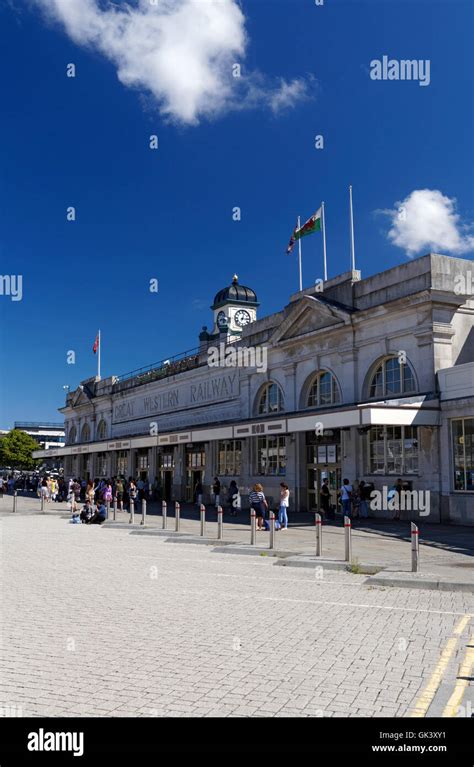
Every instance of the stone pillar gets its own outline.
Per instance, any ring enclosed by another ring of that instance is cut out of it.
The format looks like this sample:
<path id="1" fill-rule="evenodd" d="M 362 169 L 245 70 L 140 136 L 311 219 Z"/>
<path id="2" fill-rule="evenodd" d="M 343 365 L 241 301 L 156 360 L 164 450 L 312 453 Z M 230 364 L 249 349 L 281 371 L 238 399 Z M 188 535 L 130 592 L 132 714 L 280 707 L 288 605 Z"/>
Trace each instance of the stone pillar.
<path id="1" fill-rule="evenodd" d="M 299 394 L 296 390 L 296 364 L 292 363 L 291 365 L 285 366 L 283 370 L 285 379 L 284 390 L 285 410 L 291 412 L 299 409 L 297 399 Z"/>
<path id="2" fill-rule="evenodd" d="M 158 475 L 157 460 L 157 454 L 158 450 L 157 446 L 154 446 L 149 449 L 149 459 L 148 457 L 149 465 L 149 477 L 150 487 L 154 483 Z"/>
<path id="3" fill-rule="evenodd" d="M 181 500 L 185 498 L 186 480 L 185 451 L 185 445 L 176 445 L 174 448 L 174 467 L 172 489 L 172 496 L 173 500 Z"/>
<path id="4" fill-rule="evenodd" d="M 341 471 L 342 475 L 341 480 L 347 477 L 352 485 L 358 477 L 358 466 L 357 459 L 358 435 L 356 427 L 352 427 L 347 430 L 341 430 Z"/>

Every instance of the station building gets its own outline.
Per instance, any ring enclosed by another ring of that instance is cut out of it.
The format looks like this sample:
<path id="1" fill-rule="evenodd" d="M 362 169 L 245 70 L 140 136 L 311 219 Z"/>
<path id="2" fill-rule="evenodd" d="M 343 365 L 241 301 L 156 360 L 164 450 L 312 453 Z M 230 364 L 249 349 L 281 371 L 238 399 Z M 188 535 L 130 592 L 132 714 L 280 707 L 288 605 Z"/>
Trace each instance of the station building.
<path id="1" fill-rule="evenodd" d="M 124 376 L 85 380 L 69 394 L 61 411 L 65 420 L 66 446 L 57 450 L 64 458 L 65 476 L 100 477 L 120 475 L 159 479 L 166 500 L 193 501 L 196 482 L 202 481 L 208 500 L 214 475 L 219 477 L 224 489 L 235 479 L 246 507 L 248 489 L 258 481 L 275 504 L 279 496 L 279 485 L 283 480 L 290 486 L 290 510 L 317 510 L 322 480 L 328 478 L 334 503 L 343 478 L 368 481 L 381 491 L 401 478 L 406 488 L 430 493 L 429 520 L 474 525 L 474 286 L 472 261 L 430 254 L 363 279 L 359 271 L 350 271 L 292 295 L 281 311 L 260 318 L 256 291 L 239 283 L 238 277 L 216 294 L 212 307 L 212 326 L 202 328 L 197 349 Z M 418 511 L 403 511 L 402 518 L 418 519 Z"/>

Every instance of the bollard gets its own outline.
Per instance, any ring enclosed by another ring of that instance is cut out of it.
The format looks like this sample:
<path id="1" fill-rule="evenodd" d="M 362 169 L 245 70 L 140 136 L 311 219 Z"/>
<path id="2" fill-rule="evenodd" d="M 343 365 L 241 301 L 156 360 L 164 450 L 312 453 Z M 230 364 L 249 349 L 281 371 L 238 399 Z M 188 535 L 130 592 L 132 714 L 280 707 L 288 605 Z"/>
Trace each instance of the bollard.
<path id="1" fill-rule="evenodd" d="M 275 515 L 273 511 L 270 511 L 270 536 L 269 547 L 270 549 L 274 549 L 275 537 Z"/>
<path id="2" fill-rule="evenodd" d="M 416 524 L 412 522 L 411 525 L 411 541 L 412 563 L 412 572 L 418 572 L 419 554 L 419 530 Z"/>
<path id="3" fill-rule="evenodd" d="M 256 543 L 256 513 L 254 509 L 251 509 L 250 515 L 251 535 L 250 545 L 255 545 Z"/>
<path id="4" fill-rule="evenodd" d="M 134 508 L 135 504 L 134 503 L 134 499 L 131 498 L 130 501 L 130 511 L 129 522 L 130 524 L 134 524 Z"/>
<path id="5" fill-rule="evenodd" d="M 223 510 L 221 506 L 217 506 L 217 539 L 222 541 L 223 537 Z"/>
<path id="6" fill-rule="evenodd" d="M 13 497 L 13 512 L 16 512 L 17 508 L 17 492 L 15 489 Z"/>
<path id="7" fill-rule="evenodd" d="M 351 521 L 348 516 L 344 516 L 345 545 L 345 561 L 350 563 L 352 560 L 351 529 Z"/>
<path id="8" fill-rule="evenodd" d="M 115 495 L 114 499 L 113 510 L 113 520 L 116 521 L 117 505 L 117 498 Z"/>
<path id="9" fill-rule="evenodd" d="M 110 500 L 107 500 L 106 503 L 106 517 L 108 521 L 110 514 Z"/>
<path id="10" fill-rule="evenodd" d="M 140 524 L 143 525 L 145 525 L 146 521 L 146 501 L 144 498 L 142 501 L 142 519 Z"/>
<path id="11" fill-rule="evenodd" d="M 162 528 L 166 530 L 167 522 L 167 503 L 164 499 L 162 502 Z"/>
<path id="12" fill-rule="evenodd" d="M 206 510 L 204 504 L 200 504 L 200 535 L 203 536 L 205 535 L 205 512 Z"/>
<path id="13" fill-rule="evenodd" d="M 316 556 L 319 557 L 322 555 L 322 519 L 321 514 L 315 513 L 316 542 Z"/>
<path id="14" fill-rule="evenodd" d="M 175 502 L 175 531 L 179 533 L 180 527 L 180 506 L 179 502 Z"/>

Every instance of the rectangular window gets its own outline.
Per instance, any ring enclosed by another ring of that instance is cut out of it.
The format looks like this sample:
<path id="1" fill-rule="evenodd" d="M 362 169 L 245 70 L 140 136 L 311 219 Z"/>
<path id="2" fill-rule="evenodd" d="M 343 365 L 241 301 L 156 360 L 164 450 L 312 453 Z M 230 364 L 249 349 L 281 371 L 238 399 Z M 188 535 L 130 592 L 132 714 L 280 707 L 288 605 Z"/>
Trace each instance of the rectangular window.
<path id="1" fill-rule="evenodd" d="M 126 476 L 127 472 L 128 460 L 128 451 L 118 451 L 117 458 L 117 475 Z"/>
<path id="2" fill-rule="evenodd" d="M 217 474 L 220 476 L 240 476 L 241 469 L 242 440 L 227 440 L 218 442 L 218 449 Z"/>
<path id="3" fill-rule="evenodd" d="M 418 474 L 418 428 L 409 426 L 375 426 L 370 429 L 368 436 L 369 444 L 369 473 L 384 475 L 397 475 Z"/>
<path id="4" fill-rule="evenodd" d="M 205 449 L 199 450 L 197 449 L 192 451 L 188 451 L 186 454 L 186 464 L 188 469 L 196 470 L 201 469 L 205 467 Z"/>
<path id="5" fill-rule="evenodd" d="M 256 474 L 262 476 L 284 476 L 286 472 L 286 438 L 282 436 L 268 436 L 257 438 L 256 451 Z"/>
<path id="6" fill-rule="evenodd" d="M 163 452 L 158 455 L 158 464 L 160 469 L 169 470 L 174 469 L 174 450 L 172 447 L 170 450 L 164 449 Z"/>
<path id="7" fill-rule="evenodd" d="M 454 471 L 454 489 L 458 491 L 465 491 L 474 492 L 474 418 L 467 418 L 463 419 L 452 420 L 453 455 Z"/>
<path id="8" fill-rule="evenodd" d="M 105 477 L 107 472 L 107 459 L 105 453 L 97 453 L 97 465 L 96 474 L 100 477 Z"/>

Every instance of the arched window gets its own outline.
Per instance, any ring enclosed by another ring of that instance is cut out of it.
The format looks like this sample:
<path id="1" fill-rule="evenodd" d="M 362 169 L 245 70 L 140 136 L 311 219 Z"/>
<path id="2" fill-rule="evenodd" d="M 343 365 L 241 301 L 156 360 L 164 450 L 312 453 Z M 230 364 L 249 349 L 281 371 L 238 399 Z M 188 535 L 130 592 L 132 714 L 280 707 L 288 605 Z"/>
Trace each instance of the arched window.
<path id="1" fill-rule="evenodd" d="M 280 388 L 276 383 L 270 382 L 265 385 L 260 394 L 258 402 L 258 413 L 259 415 L 276 413 L 284 410 L 284 399 L 283 394 Z"/>
<path id="2" fill-rule="evenodd" d="M 77 430 L 75 425 L 72 425 L 69 431 L 68 438 L 68 442 L 71 443 L 75 443 L 77 439 Z"/>
<path id="3" fill-rule="evenodd" d="M 86 442 L 90 441 L 90 429 L 89 424 L 85 423 L 83 427 L 81 433 L 81 442 Z"/>
<path id="4" fill-rule="evenodd" d="M 106 421 L 102 419 L 99 423 L 97 429 L 97 439 L 102 440 L 107 438 L 107 426 Z"/>
<path id="5" fill-rule="evenodd" d="M 340 403 L 341 399 L 338 385 L 336 379 L 333 374 L 327 371 L 323 371 L 318 373 L 311 383 L 308 394 L 307 407 L 320 407 Z"/>
<path id="6" fill-rule="evenodd" d="M 369 389 L 369 397 L 372 398 L 411 393 L 416 390 L 416 384 L 414 375 L 412 370 L 407 362 L 400 362 L 399 357 L 388 357 L 381 362 L 377 367 L 371 379 Z"/>

